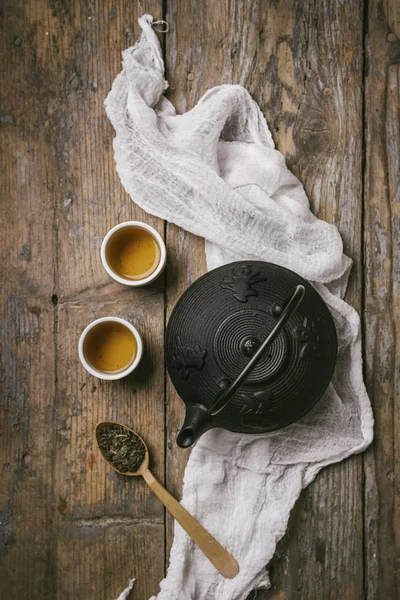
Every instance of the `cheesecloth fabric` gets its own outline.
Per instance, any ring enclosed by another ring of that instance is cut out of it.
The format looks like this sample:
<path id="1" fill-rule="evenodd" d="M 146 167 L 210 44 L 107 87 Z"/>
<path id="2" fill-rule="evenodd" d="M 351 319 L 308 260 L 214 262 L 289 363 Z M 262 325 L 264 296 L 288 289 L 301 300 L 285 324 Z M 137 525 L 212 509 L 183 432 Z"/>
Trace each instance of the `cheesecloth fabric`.
<path id="1" fill-rule="evenodd" d="M 192 451 L 185 471 L 182 503 L 239 562 L 240 572 L 233 580 L 223 579 L 177 523 L 167 576 L 161 583 L 157 600 L 244 600 L 251 590 L 270 585 L 266 568 L 287 526 L 290 512 L 302 489 L 309 484 L 323 467 L 364 450 L 373 439 L 373 419 L 370 404 L 363 381 L 359 316 L 343 299 L 352 262 L 343 253 L 342 240 L 336 227 L 318 219 L 312 213 L 302 185 L 286 166 L 284 157 L 276 150 L 264 116 L 247 91 L 239 85 L 223 85 L 210 89 L 192 110 L 180 116 L 163 94 L 167 87 L 161 51 L 150 14 L 138 19 L 143 32 L 137 44 L 123 52 L 123 70 L 116 78 L 105 103 L 107 114 L 117 132 L 114 142 L 116 166 L 123 185 L 133 201 L 148 212 L 205 238 L 208 269 L 236 260 L 253 259 L 269 261 L 294 270 L 313 284 L 330 308 L 337 329 L 339 345 L 337 365 L 332 382 L 324 396 L 313 410 L 298 422 L 274 433 L 255 435 L 243 435 L 213 429 L 202 437 Z"/>

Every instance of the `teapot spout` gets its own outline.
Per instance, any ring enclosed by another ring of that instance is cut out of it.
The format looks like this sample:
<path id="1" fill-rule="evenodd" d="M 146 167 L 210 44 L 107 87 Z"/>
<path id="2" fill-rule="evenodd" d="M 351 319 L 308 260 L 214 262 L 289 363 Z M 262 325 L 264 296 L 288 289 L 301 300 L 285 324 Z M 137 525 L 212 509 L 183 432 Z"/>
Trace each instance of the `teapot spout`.
<path id="1" fill-rule="evenodd" d="M 204 433 L 211 427 L 210 416 L 207 408 L 199 404 L 187 405 L 184 423 L 181 430 L 178 434 L 176 440 L 178 445 L 182 448 L 188 448 Z"/>

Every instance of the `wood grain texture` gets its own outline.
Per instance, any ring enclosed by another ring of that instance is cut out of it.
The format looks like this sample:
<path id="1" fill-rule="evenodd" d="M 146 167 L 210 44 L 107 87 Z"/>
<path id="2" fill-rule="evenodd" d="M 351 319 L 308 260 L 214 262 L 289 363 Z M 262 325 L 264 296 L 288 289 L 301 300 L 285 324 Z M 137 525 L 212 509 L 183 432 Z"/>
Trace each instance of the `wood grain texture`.
<path id="1" fill-rule="evenodd" d="M 164 328 L 164 280 L 144 290 L 126 290 L 110 281 L 100 264 L 100 243 L 107 230 L 117 222 L 134 218 L 147 220 L 162 232 L 164 225 L 136 208 L 124 191 L 115 170 L 111 143 L 114 133 L 105 115 L 103 101 L 120 67 L 121 51 L 139 36 L 137 22 L 139 5 L 135 2 L 70 2 L 34 0 L 2 3 L 2 103 L 1 108 L 2 170 L 6 175 L 0 210 L 5 224 L 0 234 L 2 285 L 2 396 L 0 412 L 2 428 L 1 463 L 5 485 L 1 489 L 1 559 L 0 596 L 10 598 L 108 599 L 116 597 L 132 575 L 138 577 L 137 598 L 147 598 L 156 591 L 164 570 L 164 510 L 142 482 L 120 478 L 106 467 L 95 448 L 94 429 L 97 420 L 114 417 L 138 427 L 154 454 L 153 468 L 162 479 L 164 466 L 164 374 L 162 345 Z M 143 332 L 148 352 L 139 370 L 124 382 L 109 386 L 86 375 L 77 358 L 78 335 L 91 319 L 106 314 L 119 314 L 131 320 Z M 144 10 L 161 17 L 161 1 L 141 2 Z"/>
<path id="2" fill-rule="evenodd" d="M 57 563 L 62 569 L 57 585 L 58 598 L 97 597 L 97 590 L 87 587 L 98 579 L 99 563 L 104 565 L 104 599 L 108 589 L 118 591 L 126 586 L 129 566 L 131 577 L 141 575 L 136 594 L 144 599 L 148 590 L 154 593 L 163 574 L 164 552 L 163 509 L 141 480 L 128 480 L 111 471 L 101 458 L 95 446 L 94 431 L 96 422 L 111 419 L 136 428 L 148 444 L 155 472 L 162 478 L 164 465 L 164 372 L 162 347 L 164 328 L 164 288 L 163 279 L 144 289 L 126 289 L 110 280 L 100 263 L 100 245 L 105 234 L 115 223 L 133 219 L 146 221 L 163 232 L 163 223 L 150 217 L 134 205 L 121 186 L 114 164 L 112 146 L 114 131 L 105 114 L 103 103 L 114 78 L 120 70 L 121 50 L 134 43 L 139 34 L 137 3 L 101 2 L 97 5 L 76 3 L 69 15 L 69 23 L 63 41 L 71 55 L 66 76 L 68 105 L 72 107 L 63 158 L 66 185 L 63 192 L 64 203 L 57 215 L 58 296 L 57 323 L 58 372 L 56 429 L 63 433 L 57 437 L 55 469 L 55 489 L 59 523 L 91 522 L 91 539 L 97 540 L 94 549 L 84 552 L 84 573 L 77 579 L 73 570 L 63 566 L 77 560 L 75 548 L 80 534 L 84 537 L 85 527 L 75 527 L 76 544 L 57 543 Z M 75 358 L 79 334 L 92 319 L 107 315 L 122 316 L 132 322 L 144 336 L 145 358 L 135 373 L 121 382 L 100 382 L 87 374 Z M 117 561 L 112 571 L 106 569 L 110 557 L 121 556 L 121 540 L 126 539 L 125 545 L 135 552 L 125 557 L 120 573 Z M 145 563 L 139 567 L 140 548 L 147 545 L 148 523 L 154 525 L 150 530 L 152 542 L 143 554 Z M 145 9 L 160 17 L 158 2 L 148 2 Z M 116 532 L 121 517 L 127 520 L 119 536 L 107 531 Z"/>
<path id="3" fill-rule="evenodd" d="M 105 115 L 103 102 L 120 67 L 122 49 L 132 45 L 140 33 L 136 18 L 143 12 L 170 22 L 164 46 L 170 98 L 180 113 L 191 108 L 208 88 L 221 83 L 245 84 L 265 114 L 276 143 L 294 173 L 302 180 L 316 214 L 340 227 L 347 253 L 355 262 L 347 298 L 364 315 L 366 375 L 376 420 L 376 441 L 364 458 L 358 456 L 323 471 L 297 504 L 270 567 L 273 589 L 257 593 L 257 600 L 390 600 L 400 597 L 399 353 L 400 213 L 399 155 L 400 11 L 398 0 L 356 0 L 278 0 L 218 0 L 202 3 L 191 0 L 71 0 L 4 0 L 0 8 L 1 22 L 0 157 L 2 173 L 0 247 L 0 345 L 0 596 L 12 600 L 57 599 L 109 600 L 118 596 L 130 577 L 136 576 L 135 600 L 146 600 L 159 589 L 172 539 L 172 519 L 165 521 L 163 508 L 142 480 L 126 480 L 109 470 L 95 449 L 94 426 L 101 419 L 116 419 L 136 427 L 149 445 L 152 470 L 175 497 L 180 497 L 183 471 L 189 453 L 176 447 L 175 438 L 183 419 L 183 405 L 165 375 L 163 357 L 164 324 L 181 293 L 206 270 L 203 240 L 149 216 L 134 205 L 124 191 L 115 170 L 112 147 L 114 132 Z M 133 218 L 144 219 L 166 235 L 168 262 L 165 278 L 142 290 L 124 289 L 109 279 L 101 265 L 99 251 L 102 238 L 112 225 Z M 101 382 L 90 377 L 79 364 L 76 347 L 80 332 L 91 319 L 110 313 L 128 318 L 145 334 L 145 360 L 135 375 L 121 382 Z"/>
<path id="4" fill-rule="evenodd" d="M 368 35 L 366 39 L 367 66 L 366 79 L 366 160 L 365 183 L 365 278 L 366 302 L 364 319 L 367 386 L 369 390 L 375 414 L 375 443 L 365 456 L 365 519 L 366 599 L 400 598 L 400 463 L 399 445 L 400 423 L 400 298 L 399 294 L 400 274 L 400 171 L 399 158 L 400 136 L 400 7 L 397 1 L 382 2 L 370 0 L 368 11 Z"/>
<path id="5" fill-rule="evenodd" d="M 168 0 L 166 18 L 170 25 L 170 32 L 166 38 L 167 77 L 171 87 L 169 94 L 179 113 L 190 109 L 208 88 L 223 83 L 239 83 L 247 87 L 265 114 L 278 149 L 284 154 L 289 165 L 304 184 L 314 210 L 320 217 L 338 225 L 344 239 L 345 249 L 355 263 L 347 298 L 357 309 L 361 308 L 360 286 L 362 163 L 362 145 L 363 10 L 360 2 L 251 2 L 215 2 L 206 4 Z M 290 534 L 282 540 L 272 567 L 273 588 L 265 598 L 316 599 L 324 598 L 355 600 L 363 595 L 363 536 L 361 474 L 361 458 L 354 458 L 323 473 L 303 495 L 290 523 Z M 201 241 L 191 236 L 182 237 L 177 229 L 169 227 L 167 239 L 179 262 L 185 261 L 176 283 L 168 280 L 168 289 L 177 288 L 179 294 L 168 293 L 168 311 L 188 283 L 204 272 L 203 246 Z M 167 485 L 177 490 L 186 460 L 173 442 L 183 416 L 182 403 L 169 388 L 167 411 Z M 195 270 L 187 273 L 187 261 L 194 265 Z M 348 536 L 349 526 L 355 535 Z M 172 539 L 171 523 L 168 540 Z"/>
<path id="6" fill-rule="evenodd" d="M 163 509 L 140 479 L 128 479 L 115 473 L 102 458 L 95 441 L 95 428 L 97 423 L 106 419 L 124 423 L 138 431 L 149 447 L 151 465 L 157 475 L 163 479 L 164 464 L 163 433 L 164 426 L 163 399 L 164 384 L 162 367 L 163 363 L 163 303 L 157 292 L 152 294 L 147 287 L 141 301 L 135 292 L 133 298 L 130 290 L 105 297 L 104 288 L 97 290 L 97 301 L 69 302 L 59 304 L 58 335 L 58 402 L 56 422 L 56 470 L 55 491 L 61 520 L 98 519 L 104 517 L 163 518 Z M 103 315 L 121 316 L 134 324 L 143 334 L 146 352 L 138 368 L 127 378 L 111 383 L 95 379 L 70 357 L 76 353 L 79 334 L 89 322 Z"/>
<path id="7" fill-rule="evenodd" d="M 54 314 L 51 298 L 54 288 L 54 241 L 53 224 L 54 214 L 53 195 L 56 183 L 47 179 L 52 157 L 52 136 L 43 128 L 47 99 L 42 90 L 43 81 L 40 66 L 42 36 L 34 14 L 34 7 L 16 3 L 2 3 L 1 36 L 2 74 L 0 120 L 1 171 L 2 176 L 0 212 L 1 283 L 0 300 L 1 327 L 0 388 L 0 470 L 1 474 L 0 495 L 0 596 L 13 598 L 52 597 L 54 592 L 53 465 L 53 428 L 55 395 Z M 50 96 L 56 96 L 58 83 L 53 77 L 46 89 Z"/>
<path id="8" fill-rule="evenodd" d="M 155 591 L 154 582 L 159 580 L 163 572 L 163 556 L 159 549 L 159 539 L 163 536 L 164 524 L 128 521 L 124 522 L 112 521 L 98 525 L 90 523 L 69 524 L 60 528 L 59 554 L 57 562 L 57 575 L 56 596 L 51 596 L 57 600 L 94 598 L 100 600 L 112 600 L 118 597 L 134 573 L 136 580 L 133 599 L 148 600 Z M 103 551 L 107 548 L 108 552 Z M 67 572 L 70 576 L 66 577 Z"/>

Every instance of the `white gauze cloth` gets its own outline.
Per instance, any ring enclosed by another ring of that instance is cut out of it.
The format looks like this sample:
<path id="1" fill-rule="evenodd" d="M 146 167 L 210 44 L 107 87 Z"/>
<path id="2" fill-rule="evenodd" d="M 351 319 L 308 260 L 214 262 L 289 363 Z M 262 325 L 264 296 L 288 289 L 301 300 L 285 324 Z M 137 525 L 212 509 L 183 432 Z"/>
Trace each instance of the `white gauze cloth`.
<path id="1" fill-rule="evenodd" d="M 268 126 L 258 106 L 242 86 L 224 85 L 209 90 L 191 111 L 179 116 L 163 94 L 167 87 L 160 45 L 152 28 L 153 18 L 147 14 L 138 21 L 144 32 L 136 45 L 123 52 L 123 70 L 117 77 L 106 100 L 106 111 L 116 131 L 114 143 L 116 165 L 123 185 L 133 200 L 148 212 L 205 238 L 208 269 L 240 259 L 266 260 L 291 269 L 313 283 L 330 309 L 337 329 L 339 344 L 338 360 L 333 380 L 324 396 L 313 410 L 298 422 L 279 431 L 267 434 L 243 435 L 216 429 L 206 433 L 192 450 L 185 473 L 182 503 L 200 522 L 239 561 L 240 573 L 232 580 L 222 577 L 177 523 L 167 576 L 161 583 L 157 600 L 244 600 L 251 590 L 270 585 L 266 567 L 274 553 L 276 543 L 284 534 L 291 510 L 302 489 L 309 484 L 323 467 L 365 449 L 373 438 L 373 419 L 369 400 L 363 383 L 359 316 L 342 298 L 344 294 L 351 262 L 343 253 L 342 242 L 336 227 L 318 219 L 311 213 L 308 200 L 300 181 L 287 169 L 283 156 L 276 150 Z"/>

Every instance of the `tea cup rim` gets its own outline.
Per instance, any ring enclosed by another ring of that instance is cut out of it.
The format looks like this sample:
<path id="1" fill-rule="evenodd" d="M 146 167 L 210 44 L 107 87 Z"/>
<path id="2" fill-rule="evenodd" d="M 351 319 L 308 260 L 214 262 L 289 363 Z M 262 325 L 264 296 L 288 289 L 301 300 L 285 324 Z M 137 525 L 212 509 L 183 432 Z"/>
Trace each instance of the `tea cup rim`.
<path id="1" fill-rule="evenodd" d="M 97 319 L 88 324 L 81 334 L 78 345 L 78 351 L 80 360 L 83 366 L 90 374 L 99 379 L 106 380 L 116 380 L 124 378 L 135 370 L 141 360 L 143 352 L 143 344 L 142 339 L 137 329 L 128 321 L 120 317 L 106 316 Z M 96 369 L 88 362 L 84 354 L 83 348 L 85 339 L 90 330 L 97 325 L 104 322 L 115 322 L 120 323 L 127 327 L 133 334 L 137 343 L 137 350 L 136 355 L 132 363 L 125 369 L 116 373 L 106 373 Z"/>
<path id="2" fill-rule="evenodd" d="M 146 223 L 139 221 L 128 221 L 117 224 L 109 230 L 103 240 L 101 247 L 101 261 L 107 273 L 116 281 L 124 285 L 132 287 L 141 287 L 148 284 L 157 279 L 164 269 L 166 264 L 166 248 L 165 243 L 161 236 L 156 229 Z M 128 227 L 136 227 L 140 227 L 150 232 L 157 242 L 160 249 L 160 258 L 159 263 L 154 271 L 148 276 L 142 279 L 132 280 L 122 277 L 113 271 L 108 262 L 106 255 L 106 248 L 112 236 L 119 230 Z"/>

